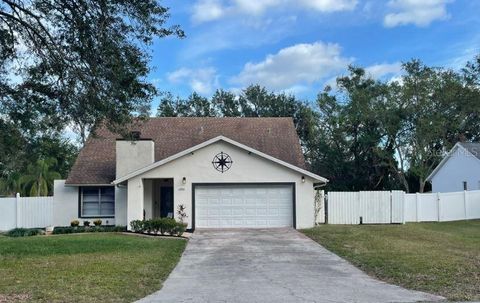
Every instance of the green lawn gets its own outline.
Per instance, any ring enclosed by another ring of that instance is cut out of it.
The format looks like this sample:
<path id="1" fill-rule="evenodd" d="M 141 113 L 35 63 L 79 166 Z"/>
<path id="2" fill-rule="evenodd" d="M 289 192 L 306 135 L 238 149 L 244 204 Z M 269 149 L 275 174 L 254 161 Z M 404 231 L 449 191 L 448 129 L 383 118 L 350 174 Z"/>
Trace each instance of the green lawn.
<path id="1" fill-rule="evenodd" d="M 49 236 L 40 236 L 20 238 L 11 238 L 0 236 L 0 302 L 130 302 L 158 290 L 178 261 L 186 245 L 186 240 L 139 237 L 112 233 L 92 234 Z"/>
<path id="2" fill-rule="evenodd" d="M 474 221 L 465 221 L 434 223 L 411 223 L 403 225 L 365 225 L 359 226 L 325 225 L 302 231 L 308 236 L 330 250 L 343 257 L 371 275 L 385 281 L 412 289 L 420 290 L 444 296 L 451 300 L 480 300 L 480 220 Z"/>

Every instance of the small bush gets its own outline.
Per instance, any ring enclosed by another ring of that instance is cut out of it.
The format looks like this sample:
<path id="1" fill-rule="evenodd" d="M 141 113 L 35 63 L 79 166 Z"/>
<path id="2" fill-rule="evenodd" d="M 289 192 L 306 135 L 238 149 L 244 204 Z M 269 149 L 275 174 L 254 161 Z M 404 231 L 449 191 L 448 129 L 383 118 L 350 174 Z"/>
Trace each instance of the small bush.
<path id="1" fill-rule="evenodd" d="M 166 233 L 173 235 L 172 234 L 174 229 L 175 229 L 177 222 L 172 218 L 162 218 L 161 234 L 163 235 Z"/>
<path id="2" fill-rule="evenodd" d="M 53 231 L 52 230 L 52 234 L 70 234 L 80 229 L 80 227 L 75 230 L 73 227 L 55 227 Z"/>
<path id="3" fill-rule="evenodd" d="M 93 220 L 93 224 L 96 226 L 98 226 L 102 225 L 102 220 L 98 219 L 94 221 Z"/>
<path id="4" fill-rule="evenodd" d="M 90 221 L 83 221 L 83 225 L 86 227 L 90 226 Z"/>
<path id="5" fill-rule="evenodd" d="M 140 220 L 134 220 L 130 222 L 131 229 L 135 232 L 137 233 L 141 233 L 144 232 L 144 221 Z"/>
<path id="6" fill-rule="evenodd" d="M 79 226 L 80 222 L 77 220 L 72 220 L 70 224 L 71 227 L 75 227 Z"/>
<path id="7" fill-rule="evenodd" d="M 30 228 L 16 228 L 7 232 L 5 235 L 11 237 L 23 237 L 34 236 L 44 234 L 44 231 L 40 229 Z"/>
<path id="8" fill-rule="evenodd" d="M 160 233 L 162 235 L 168 234 L 174 236 L 180 236 L 186 231 L 187 224 L 181 222 L 177 222 L 174 218 L 157 218 L 150 220 L 137 220 L 131 221 L 130 225 L 133 232 L 138 233 L 144 233 L 149 234 L 151 233 L 156 234 Z"/>
<path id="9" fill-rule="evenodd" d="M 127 230 L 126 226 L 112 226 L 110 227 L 105 227 L 107 230 L 105 231 L 108 231 L 109 228 L 111 232 L 126 232 Z"/>
<path id="10" fill-rule="evenodd" d="M 172 235 L 180 237 L 180 235 L 181 237 L 186 230 L 187 226 L 187 224 L 186 223 L 178 222 L 176 222 L 176 224 L 173 230 L 172 231 Z"/>
<path id="11" fill-rule="evenodd" d="M 149 233 L 151 233 L 153 231 L 153 227 L 152 220 L 145 220 L 143 223 L 144 232 Z"/>
<path id="12" fill-rule="evenodd" d="M 74 228 L 72 232 L 73 233 L 83 233 L 87 231 L 88 230 L 84 227 L 79 227 L 81 226 Z"/>

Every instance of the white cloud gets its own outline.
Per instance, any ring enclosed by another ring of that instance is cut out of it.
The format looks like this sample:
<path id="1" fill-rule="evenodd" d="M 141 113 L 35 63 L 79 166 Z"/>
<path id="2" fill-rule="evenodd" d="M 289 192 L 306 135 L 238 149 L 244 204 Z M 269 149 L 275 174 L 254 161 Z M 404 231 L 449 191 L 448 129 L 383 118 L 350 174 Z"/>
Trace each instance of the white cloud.
<path id="1" fill-rule="evenodd" d="M 339 11 L 345 11 L 352 10 L 356 7 L 358 0 L 197 0 L 193 7 L 192 14 L 192 20 L 197 23 L 212 21 L 225 17 L 238 15 L 257 16 L 263 15 L 267 11 L 274 8 L 314 10 L 325 13 Z"/>
<path id="2" fill-rule="evenodd" d="M 210 94 L 213 90 L 219 86 L 218 76 L 216 70 L 210 66 L 206 68 L 193 69 L 187 68 L 181 68 L 171 73 L 167 74 L 167 78 L 169 82 L 177 84 L 186 82 L 192 90 L 201 94 Z"/>
<path id="3" fill-rule="evenodd" d="M 410 24 L 414 24 L 417 26 L 423 27 L 427 26 L 432 22 L 436 20 L 443 20 L 449 17 L 446 7 L 447 3 L 451 2 L 451 0 L 390 0 L 387 5 L 395 11 L 384 16 L 384 25 L 387 27 L 392 27 Z"/>
<path id="4" fill-rule="evenodd" d="M 307 8 L 311 8 L 321 12 L 325 12 L 346 11 L 353 10 L 356 6 L 358 2 L 357 0 L 302 0 L 300 3 L 304 5 Z"/>
<path id="5" fill-rule="evenodd" d="M 248 62 L 239 74 L 231 79 L 232 83 L 240 84 L 246 86 L 252 84 L 260 84 L 274 90 L 286 90 L 301 85 L 314 83 L 331 76 L 343 70 L 353 59 L 341 56 L 341 47 L 337 44 L 328 44 L 321 42 L 317 42 L 312 44 L 298 44 L 282 49 L 278 53 L 268 55 L 263 61 L 256 63 Z"/>
<path id="6" fill-rule="evenodd" d="M 221 18 L 225 13 L 226 9 L 222 5 L 220 0 L 199 0 L 193 7 L 193 13 L 192 18 L 194 21 L 199 23 L 204 22 L 212 21 Z"/>
<path id="7" fill-rule="evenodd" d="M 375 79 L 380 79 L 386 76 L 396 77 L 397 76 L 401 73 L 402 69 L 402 65 L 399 61 L 394 63 L 389 63 L 377 64 L 369 66 L 365 68 L 366 73 Z"/>

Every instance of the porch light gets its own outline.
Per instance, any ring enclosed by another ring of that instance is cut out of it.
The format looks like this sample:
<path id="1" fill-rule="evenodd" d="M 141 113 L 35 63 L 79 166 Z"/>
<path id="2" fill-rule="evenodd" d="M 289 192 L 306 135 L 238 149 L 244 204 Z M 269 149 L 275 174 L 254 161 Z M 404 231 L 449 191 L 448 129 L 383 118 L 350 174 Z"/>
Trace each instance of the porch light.
<path id="1" fill-rule="evenodd" d="M 301 179 L 303 184 L 304 182 L 305 184 L 305 177 L 303 175 Z"/>
<path id="2" fill-rule="evenodd" d="M 186 177 L 183 177 L 182 181 L 182 185 L 183 183 L 185 186 L 186 182 Z"/>

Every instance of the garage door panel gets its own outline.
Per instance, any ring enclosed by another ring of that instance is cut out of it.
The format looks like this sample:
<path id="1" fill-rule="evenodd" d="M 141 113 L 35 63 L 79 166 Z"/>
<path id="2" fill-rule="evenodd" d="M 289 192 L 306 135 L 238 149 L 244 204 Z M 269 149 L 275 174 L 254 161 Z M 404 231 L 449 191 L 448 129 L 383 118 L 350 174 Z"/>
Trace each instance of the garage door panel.
<path id="1" fill-rule="evenodd" d="M 267 185 L 263 184 L 255 185 L 226 185 L 211 186 L 207 185 L 197 186 L 195 189 L 195 217 L 196 227 L 203 228 L 235 228 L 248 227 L 253 228 L 284 227 L 293 225 L 293 187 L 290 185 Z"/>

